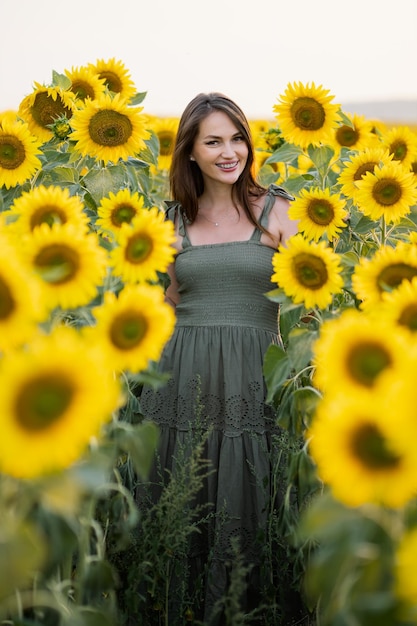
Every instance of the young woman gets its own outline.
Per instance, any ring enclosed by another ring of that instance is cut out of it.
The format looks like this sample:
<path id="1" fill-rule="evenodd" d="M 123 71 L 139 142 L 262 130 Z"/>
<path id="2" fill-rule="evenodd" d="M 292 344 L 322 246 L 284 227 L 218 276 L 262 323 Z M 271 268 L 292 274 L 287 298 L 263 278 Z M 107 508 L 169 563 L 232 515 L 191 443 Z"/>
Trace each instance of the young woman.
<path id="1" fill-rule="evenodd" d="M 176 311 L 176 329 L 162 356 L 159 367 L 170 375 L 169 382 L 160 390 L 145 388 L 140 397 L 142 414 L 160 426 L 158 457 L 151 479 L 155 487 L 152 497 L 159 499 L 158 484 L 169 479 L 196 432 L 205 433 L 204 458 L 209 461 L 207 473 L 195 503 L 205 520 L 192 535 L 188 561 L 182 575 L 188 576 L 191 586 L 199 584 L 201 602 L 194 605 L 194 615 L 208 624 L 224 624 L 224 603 L 238 554 L 246 570 L 244 590 L 240 595 L 242 611 L 250 611 L 264 602 L 262 594 L 271 579 L 266 567 L 265 545 L 267 533 L 266 527 L 277 498 L 272 489 L 272 448 L 279 435 L 272 408 L 265 404 L 266 391 L 262 368 L 264 355 L 271 343 L 281 344 L 278 326 L 278 306 L 264 295 L 271 289 L 272 256 L 297 230 L 297 223 L 288 218 L 289 201 L 293 199 L 284 189 L 273 185 L 268 189 L 258 184 L 253 174 L 254 152 L 248 121 L 240 108 L 229 98 L 219 93 L 198 94 L 186 107 L 180 120 L 170 175 L 172 200 L 168 202 L 167 218 L 174 222 L 177 236 L 175 261 L 169 271 L 170 283 L 165 295 Z"/>

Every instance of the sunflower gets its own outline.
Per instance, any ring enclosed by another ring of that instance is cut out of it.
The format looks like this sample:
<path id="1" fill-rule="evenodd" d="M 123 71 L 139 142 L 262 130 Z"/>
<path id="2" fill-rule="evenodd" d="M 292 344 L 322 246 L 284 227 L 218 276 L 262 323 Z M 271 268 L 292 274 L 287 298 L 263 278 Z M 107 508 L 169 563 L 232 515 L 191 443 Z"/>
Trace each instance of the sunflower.
<path id="1" fill-rule="evenodd" d="M 22 345 L 33 337 L 38 330 L 38 323 L 46 318 L 47 312 L 42 305 L 41 291 L 39 283 L 23 264 L 15 250 L 2 235 L 0 241 L 0 352 L 4 352 L 10 349 Z"/>
<path id="2" fill-rule="evenodd" d="M 302 189 L 300 195 L 291 206 L 288 214 L 291 219 L 299 220 L 298 228 L 304 235 L 304 237 L 318 241 L 321 237 L 326 236 L 329 241 L 333 240 L 340 232 L 342 228 L 346 227 L 346 218 L 348 214 L 345 208 L 345 201 L 341 198 L 339 194 L 331 193 L 329 187 L 322 190 L 318 188 Z"/>
<path id="3" fill-rule="evenodd" d="M 71 70 L 65 70 L 65 74 L 71 82 L 71 90 L 75 95 L 77 100 L 84 102 L 88 97 L 91 101 L 97 99 L 105 90 L 105 81 L 98 76 L 91 68 L 85 67 L 72 67 Z"/>
<path id="4" fill-rule="evenodd" d="M 276 122 L 261 119 L 259 120 L 251 120 L 249 124 L 255 148 L 261 151 L 269 152 L 270 155 L 273 152 L 284 143 L 281 132 L 276 126 Z"/>
<path id="5" fill-rule="evenodd" d="M 158 139 L 159 148 L 158 163 L 158 170 L 169 170 L 171 164 L 173 151 L 179 123 L 179 119 L 175 117 L 170 117 L 162 118 L 152 117 L 148 126 L 148 128 L 154 132 Z"/>
<path id="6" fill-rule="evenodd" d="M 300 233 L 289 239 L 286 248 L 281 248 L 274 255 L 272 261 L 274 273 L 271 278 L 283 289 L 287 296 L 292 298 L 295 303 L 304 303 L 305 308 L 326 308 L 332 301 L 333 295 L 342 291 L 343 283 L 339 258 L 337 254 L 327 247 L 324 241 L 318 243 L 306 241 Z"/>
<path id="7" fill-rule="evenodd" d="M 39 336 L 26 350 L 14 351 L 3 358 L 0 375 L 2 392 L 0 396 L 0 413 L 2 417 L 2 436 L 0 440 L 0 471 L 19 478 L 33 478 L 68 467 L 79 459 L 85 452 L 91 439 L 100 436 L 100 430 L 121 403 L 120 383 L 106 367 L 100 349 L 86 349 L 86 344 L 74 329 L 69 327 L 58 327 L 49 335 Z"/>
<path id="8" fill-rule="evenodd" d="M 175 322 L 175 315 L 171 306 L 164 301 L 164 292 L 160 286 L 140 285 L 126 285 L 117 297 L 113 292 L 106 292 L 102 306 L 92 309 L 97 321 L 97 325 L 87 329 L 86 333 L 90 340 L 103 346 L 109 358 L 109 362 L 117 370 L 124 370 L 136 373 L 146 369 L 151 361 L 157 361 L 160 357 L 163 347 L 172 334 Z"/>
<path id="9" fill-rule="evenodd" d="M 124 99 L 128 101 L 136 94 L 136 88 L 134 83 L 128 70 L 122 61 L 112 58 L 108 60 L 101 59 L 97 60 L 95 64 L 90 63 L 88 67 L 93 73 L 98 76 L 100 80 L 103 80 L 108 90 L 114 94 L 118 94 Z"/>
<path id="10" fill-rule="evenodd" d="M 400 539 L 396 548 L 395 555 L 394 572 L 395 590 L 396 596 L 406 603 L 407 609 L 407 615 L 410 612 L 410 623 L 416 623 L 417 615 L 417 578 L 415 575 L 415 565 L 417 557 L 417 528 L 413 527 L 406 530 Z"/>
<path id="11" fill-rule="evenodd" d="M 143 196 L 140 196 L 138 192 L 132 192 L 128 189 L 122 189 L 115 194 L 111 191 L 108 197 L 102 198 L 100 204 L 97 209 L 98 218 L 95 223 L 101 234 L 105 235 L 118 233 L 123 224 L 130 224 L 136 216 L 140 215 L 144 208 L 144 201 Z"/>
<path id="12" fill-rule="evenodd" d="M 355 309 L 345 309 L 340 316 L 323 322 L 320 330 L 320 334 L 313 347 L 314 382 L 317 387 L 327 392 L 337 388 L 343 389 L 347 393 L 354 393 L 359 389 L 372 389 L 385 372 L 396 370 L 402 362 L 402 356 L 407 347 L 407 339 L 405 333 L 398 332 L 395 326 L 383 317 L 371 317 Z"/>
<path id="13" fill-rule="evenodd" d="M 369 147 L 351 156 L 349 161 L 343 164 L 341 172 L 338 177 L 338 182 L 341 186 L 341 193 L 348 197 L 350 197 L 355 201 L 356 195 L 358 188 L 357 184 L 367 172 L 373 173 L 375 169 L 390 162 L 392 158 L 388 151 L 380 146 L 376 147 Z"/>
<path id="14" fill-rule="evenodd" d="M 365 310 L 376 309 L 384 298 L 386 294 L 396 289 L 404 281 L 411 281 L 417 274 L 417 246 L 413 244 L 400 243 L 394 248 L 387 246 L 381 246 L 375 253 L 372 258 L 361 258 L 352 275 L 352 287 L 357 297 L 361 302 L 361 308 Z"/>
<path id="15" fill-rule="evenodd" d="M 4 186 L 8 189 L 17 185 L 21 185 L 27 180 L 31 178 L 41 167 L 41 162 L 39 158 L 41 142 L 34 136 L 30 132 L 28 125 L 21 121 L 17 121 L 11 116 L 4 115 L 0 122 L 0 187 Z"/>
<path id="16" fill-rule="evenodd" d="M 368 503 L 372 503 L 395 508 L 402 507 L 417 494 L 417 459 L 413 444 L 398 437 L 399 423 L 393 417 L 394 406 L 385 402 L 383 395 L 363 392 L 354 394 L 338 393 L 320 402 L 311 427 L 307 434 L 309 441 L 309 450 L 317 466 L 319 476 L 331 489 L 335 498 L 347 505 L 353 507 Z M 410 431 L 415 435 L 414 428 Z"/>
<path id="17" fill-rule="evenodd" d="M 345 123 L 340 123 L 333 131 L 332 137 L 329 141 L 329 145 L 334 149 L 336 155 L 339 155 L 342 148 L 346 148 L 353 151 L 360 151 L 374 144 L 373 126 L 371 122 L 367 120 L 362 116 L 347 113 L 346 116 L 352 125 Z"/>
<path id="18" fill-rule="evenodd" d="M 175 239 L 174 224 L 170 221 L 165 219 L 165 214 L 156 207 L 144 210 L 132 220 L 131 224 L 122 224 L 117 237 L 117 245 L 111 252 L 111 264 L 114 274 L 120 277 L 127 283 L 158 280 L 157 272 L 165 272 L 174 258 L 176 250 L 173 246 Z"/>
<path id="19" fill-rule="evenodd" d="M 278 104 L 274 105 L 273 110 L 276 116 L 280 129 L 285 140 L 306 149 L 310 145 L 316 146 L 322 143 L 326 143 L 331 137 L 340 120 L 340 105 L 332 104 L 333 96 L 321 86 L 316 87 L 314 83 L 304 85 L 296 82 L 288 85 Z"/>
<path id="20" fill-rule="evenodd" d="M 21 234 L 30 233 L 42 224 L 46 224 L 50 226 L 54 224 L 65 224 L 70 223 L 82 231 L 88 231 L 88 219 L 82 202 L 79 196 L 71 196 L 67 187 L 63 187 L 52 186 L 46 187 L 41 185 L 23 193 L 13 203 L 8 214 L 15 220 L 13 223 L 13 230 Z"/>
<path id="21" fill-rule="evenodd" d="M 398 326 L 407 331 L 415 338 L 417 330 L 417 276 L 409 281 L 403 281 L 393 292 L 387 292 L 377 308 L 379 317 L 386 319 L 390 323 Z"/>
<path id="22" fill-rule="evenodd" d="M 96 296 L 106 274 L 107 264 L 107 255 L 104 249 L 99 245 L 97 236 L 83 232 L 72 224 L 54 224 L 50 226 L 44 223 L 24 238 L 22 253 L 27 264 L 41 280 L 45 300 L 49 309 L 57 307 L 66 308 L 73 308 L 86 305 Z"/>
<path id="23" fill-rule="evenodd" d="M 357 183 L 358 190 L 355 196 L 358 207 L 362 213 L 377 221 L 383 216 L 387 223 L 397 223 L 405 216 L 410 213 L 411 208 L 417 201 L 417 190 L 412 172 L 408 171 L 399 163 L 393 161 L 376 167 L 373 172 L 367 172 Z"/>
<path id="24" fill-rule="evenodd" d="M 130 156 L 136 156 L 145 145 L 144 140 L 149 138 L 150 134 L 145 127 L 146 117 L 140 113 L 143 107 L 129 107 L 123 99 L 118 94 L 113 97 L 107 94 L 93 101 L 87 100 L 84 107 L 75 113 L 72 122 L 73 131 L 70 137 L 76 142 L 75 149 L 84 156 L 91 156 L 106 163 L 111 161 L 115 164 L 120 158 L 125 160 Z"/>
<path id="25" fill-rule="evenodd" d="M 382 145 L 387 148 L 389 152 L 392 156 L 393 160 L 400 162 L 408 171 L 417 154 L 417 134 L 411 131 L 410 127 L 404 126 L 398 126 L 400 127 L 395 127 L 384 133 L 381 139 Z"/>
<path id="26" fill-rule="evenodd" d="M 21 102 L 18 111 L 19 116 L 28 124 L 31 132 L 42 142 L 47 142 L 54 136 L 54 132 L 50 127 L 58 119 L 66 118 L 70 120 L 76 107 L 75 100 L 75 94 L 57 87 L 48 87 L 35 83 L 35 88 L 32 94 L 25 97 Z"/>

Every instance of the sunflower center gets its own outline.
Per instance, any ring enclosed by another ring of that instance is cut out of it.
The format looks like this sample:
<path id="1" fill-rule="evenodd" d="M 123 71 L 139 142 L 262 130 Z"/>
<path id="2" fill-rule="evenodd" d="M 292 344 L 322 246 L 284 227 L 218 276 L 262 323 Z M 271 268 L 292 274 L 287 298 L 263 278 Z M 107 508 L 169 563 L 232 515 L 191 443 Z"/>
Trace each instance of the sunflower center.
<path id="1" fill-rule="evenodd" d="M 27 382 L 22 388 L 16 400 L 16 404 L 15 408 L 18 421 L 22 428 L 31 431 L 39 431 L 49 426 L 60 419 L 70 405 L 74 394 L 74 390 L 70 382 L 57 375 L 51 373 L 38 376 Z"/>
<path id="2" fill-rule="evenodd" d="M 368 172 L 374 173 L 375 168 L 378 164 L 375 162 L 370 161 L 365 163 L 364 163 L 359 166 L 356 171 L 353 178 L 356 181 L 361 180 L 364 175 Z"/>
<path id="3" fill-rule="evenodd" d="M 67 223 L 67 217 L 64 211 L 63 211 L 58 207 L 52 205 L 50 206 L 45 205 L 41 207 L 36 211 L 32 214 L 30 221 L 30 226 L 31 230 L 40 225 L 44 223 L 51 226 L 56 223 L 61 225 Z"/>
<path id="4" fill-rule="evenodd" d="M 296 277 L 300 284 L 309 289 L 314 290 L 318 290 L 326 284 L 328 279 L 328 273 L 326 265 L 322 259 L 316 256 L 306 253 L 299 253 L 293 260 L 293 265 Z"/>
<path id="5" fill-rule="evenodd" d="M 407 327 L 410 331 L 417 332 L 417 303 L 411 303 L 403 309 L 398 319 L 398 323 L 403 326 Z"/>
<path id="6" fill-rule="evenodd" d="M 339 145 L 346 147 L 350 147 L 355 145 L 359 138 L 359 134 L 355 128 L 352 128 L 346 125 L 342 125 L 337 131 L 335 135 L 337 141 Z"/>
<path id="7" fill-rule="evenodd" d="M 364 342 L 359 345 L 354 345 L 348 357 L 348 369 L 353 379 L 360 384 L 370 388 L 379 374 L 391 364 L 391 359 L 390 355 L 381 344 L 369 342 Z"/>
<path id="8" fill-rule="evenodd" d="M 41 127 L 49 129 L 48 126 L 53 124 L 55 120 L 64 116 L 69 120 L 72 116 L 72 112 L 70 108 L 66 107 L 59 95 L 55 100 L 46 92 L 41 92 L 36 95 L 34 103 L 31 109 L 31 114 L 35 122 Z"/>
<path id="9" fill-rule="evenodd" d="M 332 204 L 324 199 L 314 199 L 309 202 L 307 212 L 309 217 L 311 221 L 322 226 L 326 226 L 330 224 L 334 218 L 334 209 Z"/>
<path id="10" fill-rule="evenodd" d="M 5 320 L 11 315 L 15 308 L 15 301 L 10 290 L 9 286 L 0 278 L 0 320 Z"/>
<path id="11" fill-rule="evenodd" d="M 379 204 L 385 206 L 390 206 L 396 204 L 400 199 L 402 195 L 402 191 L 401 187 L 395 179 L 386 178 L 377 181 L 373 187 L 372 194 L 375 201 Z"/>
<path id="12" fill-rule="evenodd" d="M 394 160 L 402 161 L 407 155 L 408 150 L 407 148 L 407 144 L 400 140 L 398 140 L 393 142 L 390 146 L 389 151 L 391 152 L 389 153 L 393 155 Z"/>
<path id="13" fill-rule="evenodd" d="M 309 97 L 300 97 L 294 101 L 291 107 L 291 116 L 295 125 L 302 130 L 311 131 L 315 131 L 320 129 L 323 127 L 325 120 L 325 112 L 323 107 L 316 99 Z"/>
<path id="14" fill-rule="evenodd" d="M 74 249 L 64 245 L 56 244 L 52 244 L 42 249 L 36 257 L 34 263 L 36 268 L 42 279 L 51 284 L 63 284 L 71 280 L 77 272 L 79 268 L 79 257 Z"/>
<path id="15" fill-rule="evenodd" d="M 123 88 L 122 82 L 117 74 L 113 72 L 109 71 L 104 71 L 99 74 L 99 78 L 103 79 L 108 89 L 114 93 L 120 93 Z"/>
<path id="16" fill-rule="evenodd" d="M 130 262 L 134 264 L 139 264 L 143 262 L 151 253 L 153 249 L 153 242 L 151 238 L 145 234 L 139 233 L 130 238 L 128 245 L 126 247 L 126 259 Z"/>
<path id="17" fill-rule="evenodd" d="M 160 156 L 167 156 L 171 155 L 173 150 L 174 136 L 172 132 L 166 131 L 164 132 L 162 131 L 158 133 L 159 144 L 160 146 Z"/>
<path id="18" fill-rule="evenodd" d="M 99 145 L 111 147 L 119 146 L 127 143 L 132 134 L 132 124 L 129 118 L 125 115 L 110 109 L 104 109 L 94 114 L 90 120 L 89 125 L 89 133 L 92 140 Z"/>
<path id="19" fill-rule="evenodd" d="M 124 223 L 131 223 L 132 219 L 136 214 L 136 210 L 132 205 L 128 204 L 121 204 L 112 212 L 111 217 L 112 224 L 119 227 Z"/>
<path id="20" fill-rule="evenodd" d="M 354 454 L 364 465 L 370 469 L 379 470 L 387 469 L 396 467 L 399 463 L 400 457 L 392 452 L 387 446 L 385 438 L 374 424 L 365 424 L 356 431 L 351 443 Z"/>
<path id="21" fill-rule="evenodd" d="M 139 345 L 147 329 L 147 324 L 144 318 L 133 311 L 132 312 L 126 311 L 115 319 L 111 325 L 110 334 L 111 340 L 114 346 L 121 350 L 130 350 Z"/>
<path id="22" fill-rule="evenodd" d="M 7 170 L 13 170 L 18 168 L 24 161 L 26 157 L 25 149 L 23 144 L 15 135 L 0 135 L 0 167 Z"/>
<path id="23" fill-rule="evenodd" d="M 403 263 L 396 263 L 388 266 L 381 270 L 376 282 L 377 286 L 381 292 L 386 291 L 391 291 L 399 286 L 403 280 L 411 281 L 413 277 L 417 276 L 417 268 Z"/>
<path id="24" fill-rule="evenodd" d="M 89 97 L 92 101 L 95 97 L 95 92 L 92 86 L 88 82 L 80 80 L 77 80 L 72 83 L 71 91 L 76 94 L 77 98 L 83 101 Z"/>

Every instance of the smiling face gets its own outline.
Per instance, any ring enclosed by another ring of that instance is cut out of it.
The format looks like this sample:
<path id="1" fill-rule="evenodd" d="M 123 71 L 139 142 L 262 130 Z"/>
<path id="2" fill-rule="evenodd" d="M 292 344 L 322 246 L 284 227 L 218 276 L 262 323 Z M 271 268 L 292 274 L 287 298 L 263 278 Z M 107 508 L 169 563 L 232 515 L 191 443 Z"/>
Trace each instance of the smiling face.
<path id="1" fill-rule="evenodd" d="M 246 164 L 249 153 L 249 149 L 244 137 L 225 112 L 215 110 L 201 121 L 198 134 L 195 140 L 191 155 L 198 165 L 206 182 L 210 180 L 231 185 L 237 181 Z"/>

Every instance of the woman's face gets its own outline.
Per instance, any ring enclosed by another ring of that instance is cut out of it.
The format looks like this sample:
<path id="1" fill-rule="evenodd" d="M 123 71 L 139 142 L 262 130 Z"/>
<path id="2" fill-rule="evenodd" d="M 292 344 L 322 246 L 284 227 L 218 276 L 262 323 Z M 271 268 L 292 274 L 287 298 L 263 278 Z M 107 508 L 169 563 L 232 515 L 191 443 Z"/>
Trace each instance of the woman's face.
<path id="1" fill-rule="evenodd" d="M 200 124 L 199 132 L 195 140 L 191 155 L 200 168 L 204 179 L 232 185 L 237 181 L 245 166 L 247 161 L 249 150 L 244 137 L 230 119 L 227 114 L 221 111 L 213 111 Z"/>

